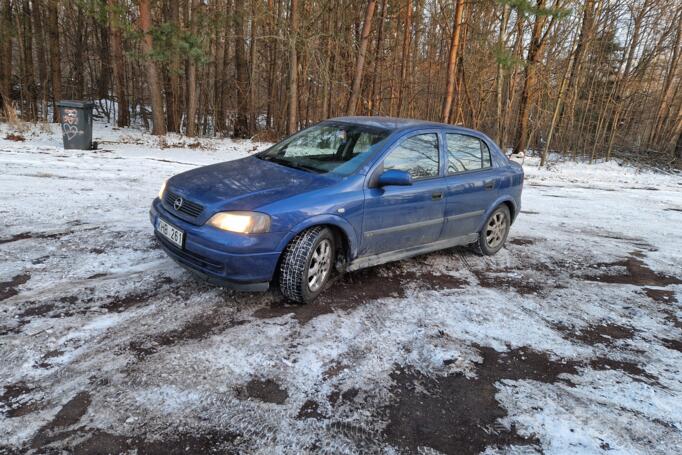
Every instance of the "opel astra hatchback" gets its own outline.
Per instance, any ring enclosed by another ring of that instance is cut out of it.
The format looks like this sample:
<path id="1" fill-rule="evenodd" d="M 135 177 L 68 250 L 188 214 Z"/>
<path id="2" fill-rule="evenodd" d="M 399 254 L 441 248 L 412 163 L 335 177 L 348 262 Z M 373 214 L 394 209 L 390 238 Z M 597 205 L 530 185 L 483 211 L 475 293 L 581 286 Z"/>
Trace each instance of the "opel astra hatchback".
<path id="1" fill-rule="evenodd" d="M 243 290 L 265 290 L 274 281 L 289 300 L 309 303 L 322 291 L 333 273 L 368 267 L 458 245 L 472 245 L 479 254 L 492 255 L 502 248 L 514 219 L 520 211 L 523 176 L 522 166 L 508 160 L 492 140 L 480 132 L 455 126 L 404 119 L 371 117 L 343 117 L 328 120 L 303 130 L 264 151 L 242 159 L 197 168 L 174 176 L 165 182 L 149 213 L 159 243 L 170 257 L 193 272 L 214 283 Z"/>

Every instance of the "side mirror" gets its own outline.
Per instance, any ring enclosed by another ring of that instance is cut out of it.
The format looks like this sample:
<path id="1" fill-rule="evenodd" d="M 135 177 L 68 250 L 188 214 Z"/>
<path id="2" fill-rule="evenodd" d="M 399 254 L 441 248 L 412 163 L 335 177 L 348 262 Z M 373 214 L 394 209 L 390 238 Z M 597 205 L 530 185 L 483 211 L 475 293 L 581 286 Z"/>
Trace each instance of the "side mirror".
<path id="1" fill-rule="evenodd" d="M 377 183 L 379 187 L 390 186 L 390 185 L 397 186 L 407 186 L 412 185 L 412 179 L 410 174 L 405 171 L 392 169 L 384 172 L 380 175 Z"/>

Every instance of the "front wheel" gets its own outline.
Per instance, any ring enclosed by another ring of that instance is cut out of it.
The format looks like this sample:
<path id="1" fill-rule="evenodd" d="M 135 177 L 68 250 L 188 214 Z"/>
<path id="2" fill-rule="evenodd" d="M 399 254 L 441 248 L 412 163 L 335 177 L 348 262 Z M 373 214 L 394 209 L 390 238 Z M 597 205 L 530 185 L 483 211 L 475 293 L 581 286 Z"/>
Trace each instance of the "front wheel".
<path id="1" fill-rule="evenodd" d="M 292 240 L 284 251 L 280 266 L 279 283 L 280 289 L 283 295 L 290 300 L 301 303 L 307 303 L 315 299 L 323 290 L 331 275 L 335 257 L 335 245 L 333 233 L 327 228 L 318 225 L 299 234 Z"/>
<path id="2" fill-rule="evenodd" d="M 502 205 L 495 209 L 486 221 L 483 228 L 479 234 L 479 239 L 473 246 L 475 251 L 482 255 L 493 255 L 499 251 L 503 246 L 508 235 L 511 223 L 510 211 L 506 205 Z"/>

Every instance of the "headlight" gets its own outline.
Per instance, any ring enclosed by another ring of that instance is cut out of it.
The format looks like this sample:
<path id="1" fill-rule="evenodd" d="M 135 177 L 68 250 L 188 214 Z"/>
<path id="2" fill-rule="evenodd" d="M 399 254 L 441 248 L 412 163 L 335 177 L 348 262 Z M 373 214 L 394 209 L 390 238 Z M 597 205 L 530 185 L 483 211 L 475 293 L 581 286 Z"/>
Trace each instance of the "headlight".
<path id="1" fill-rule="evenodd" d="M 236 211 L 232 212 L 221 212 L 212 216 L 206 224 L 222 230 L 248 234 L 269 232 L 271 221 L 270 216 L 257 212 Z"/>
<path id="2" fill-rule="evenodd" d="M 166 180 L 164 180 L 158 194 L 159 199 L 163 200 L 163 196 L 166 189 L 167 182 L 167 178 Z"/>

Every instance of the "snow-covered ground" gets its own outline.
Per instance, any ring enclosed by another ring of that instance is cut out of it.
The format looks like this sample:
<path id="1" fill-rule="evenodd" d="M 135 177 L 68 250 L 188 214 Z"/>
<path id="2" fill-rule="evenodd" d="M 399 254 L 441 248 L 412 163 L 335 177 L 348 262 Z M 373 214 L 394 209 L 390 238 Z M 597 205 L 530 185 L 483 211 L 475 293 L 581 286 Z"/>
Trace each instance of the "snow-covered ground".
<path id="1" fill-rule="evenodd" d="M 97 152 L 64 151 L 57 131 L 28 133 L 24 142 L 5 140 L 9 127 L 0 127 L 0 452 L 147 453 L 491 453 L 681 453 L 682 443 L 682 177 L 642 172 L 612 163 L 589 165 L 565 163 L 543 170 L 527 159 L 523 207 L 505 249 L 492 258 L 481 258 L 464 249 L 454 249 L 349 274 L 338 280 L 316 303 L 305 306 L 286 306 L 276 293 L 240 294 L 199 283 L 158 250 L 146 212 L 164 177 L 196 166 L 241 157 L 263 148 L 262 144 L 224 140 L 157 139 L 138 132 L 96 126 Z"/>

